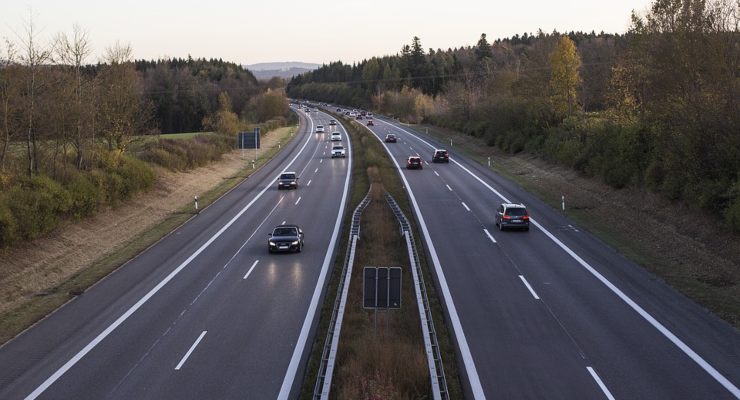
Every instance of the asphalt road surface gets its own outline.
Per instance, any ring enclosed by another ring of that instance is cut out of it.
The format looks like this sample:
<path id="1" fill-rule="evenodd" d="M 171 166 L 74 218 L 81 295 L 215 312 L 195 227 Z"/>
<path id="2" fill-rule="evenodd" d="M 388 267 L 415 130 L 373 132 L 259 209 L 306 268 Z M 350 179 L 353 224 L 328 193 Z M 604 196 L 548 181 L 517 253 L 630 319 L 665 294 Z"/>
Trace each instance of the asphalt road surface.
<path id="1" fill-rule="evenodd" d="M 740 399 L 740 333 L 671 288 L 515 184 L 431 138 L 413 132 L 391 120 L 376 119 L 372 130 L 381 140 L 388 133 L 397 134 L 398 143 L 383 143 L 398 165 L 413 201 L 445 308 L 448 324 L 455 336 L 467 397 L 479 399 Z M 499 231 L 493 221 L 495 209 L 504 201 L 524 203 L 534 221 L 529 232 Z M 431 164 L 433 148 L 446 148 L 452 157 L 449 164 Z M 419 154 L 425 162 L 423 170 L 405 170 L 407 156 Z"/>
<path id="2" fill-rule="evenodd" d="M 0 399 L 46 398 L 51 399 L 264 399 L 295 397 L 298 393 L 316 319 L 347 198 L 351 160 L 349 150 L 347 159 L 330 159 L 329 133 L 313 133 L 318 123 L 328 127 L 328 115 L 298 111 L 302 123 L 296 139 L 263 168 L 190 221 L 78 297 L 0 348 Z M 282 222 L 300 225 L 305 234 L 305 247 L 300 254 L 268 254 L 266 235 Z M 300 177 L 298 190 L 277 190 L 276 178 L 282 170 L 297 171 Z"/>

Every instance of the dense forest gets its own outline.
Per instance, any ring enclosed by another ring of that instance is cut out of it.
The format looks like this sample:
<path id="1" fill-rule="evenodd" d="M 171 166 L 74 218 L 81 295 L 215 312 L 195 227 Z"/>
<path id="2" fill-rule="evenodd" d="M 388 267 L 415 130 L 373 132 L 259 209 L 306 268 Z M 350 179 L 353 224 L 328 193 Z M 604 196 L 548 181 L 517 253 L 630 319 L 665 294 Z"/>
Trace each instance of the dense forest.
<path id="1" fill-rule="evenodd" d="M 25 34 L 14 42 L 6 39 L 0 46 L 0 247 L 42 236 L 55 228 L 63 219 L 88 216 L 105 206 L 117 205 L 133 194 L 151 186 L 156 177 L 151 163 L 178 170 L 196 167 L 216 159 L 235 146 L 237 131 L 262 126 L 264 132 L 286 124 L 293 118 L 280 81 L 258 83 L 252 73 L 234 63 L 205 59 L 133 61 L 131 46 L 117 43 L 105 49 L 97 63 L 89 62 L 93 52 L 87 32 L 76 26 L 70 34 L 61 33 L 46 42 L 41 40 L 31 20 L 25 27 Z M 160 133 L 204 131 L 215 133 L 178 141 L 152 136 Z"/>
<path id="2" fill-rule="evenodd" d="M 417 36 L 396 55 L 370 59 L 351 65 L 335 62 L 292 79 L 287 90 L 290 96 L 374 109 L 411 122 L 424 122 L 459 130 L 485 139 L 491 145 L 513 153 L 525 151 L 569 166 L 618 188 L 630 185 L 644 187 L 724 217 L 728 227 L 740 232 L 740 34 L 737 27 L 740 19 L 737 3 L 729 0 L 662 0 L 654 2 L 645 14 L 633 13 L 629 30 L 625 34 L 536 32 L 490 42 L 483 33 L 476 45 L 452 49 L 424 50 Z"/>

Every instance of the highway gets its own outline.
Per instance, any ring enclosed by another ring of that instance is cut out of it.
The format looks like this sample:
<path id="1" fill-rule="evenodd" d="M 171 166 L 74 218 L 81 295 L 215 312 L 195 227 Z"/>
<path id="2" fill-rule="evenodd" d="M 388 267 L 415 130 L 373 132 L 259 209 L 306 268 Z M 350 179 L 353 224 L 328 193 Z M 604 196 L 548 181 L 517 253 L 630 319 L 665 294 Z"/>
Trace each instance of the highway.
<path id="1" fill-rule="evenodd" d="M 0 399 L 254 399 L 295 398 L 299 390 L 317 318 L 348 195 L 351 165 L 350 150 L 346 159 L 331 159 L 328 133 L 313 133 L 317 124 L 328 126 L 327 114 L 298 112 L 302 123 L 297 138 L 265 166 L 191 220 L 79 296 L 0 348 Z M 267 235 L 280 223 L 298 224 L 305 232 L 305 248 L 298 254 L 268 254 Z M 278 190 L 275 181 L 282 170 L 297 171 L 300 177 L 298 190 Z M 349 138 L 344 134 L 343 144 L 349 149 Z"/>
<path id="2" fill-rule="evenodd" d="M 398 135 L 398 143 L 383 143 L 400 169 L 415 210 L 440 296 L 443 301 L 449 330 L 454 334 L 463 383 L 468 399 L 740 399 L 740 333 L 656 278 L 512 182 L 425 135 L 418 134 L 392 120 L 375 118 L 375 127 L 368 127 L 382 140 L 388 132 Z M 530 231 L 499 231 L 493 221 L 495 208 L 504 201 L 525 203 L 534 222 Z M 434 148 L 448 148 L 451 159 L 449 164 L 430 163 Z M 423 170 L 405 170 L 407 156 L 419 154 L 425 162 Z"/>

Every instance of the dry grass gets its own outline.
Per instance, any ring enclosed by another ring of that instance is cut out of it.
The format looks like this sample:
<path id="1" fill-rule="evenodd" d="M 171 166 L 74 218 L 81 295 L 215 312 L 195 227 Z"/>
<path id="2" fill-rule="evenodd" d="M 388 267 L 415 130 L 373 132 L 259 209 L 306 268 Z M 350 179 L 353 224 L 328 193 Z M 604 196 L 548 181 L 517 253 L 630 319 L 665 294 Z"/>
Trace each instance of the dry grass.
<path id="1" fill-rule="evenodd" d="M 549 163 L 530 155 L 511 155 L 487 146 L 482 140 L 456 132 L 431 126 L 409 126 L 419 132 L 426 132 L 444 143 L 453 140 L 453 148 L 465 152 L 485 166 L 488 156 L 492 156 L 495 170 L 511 179 L 555 208 L 559 208 L 561 194 L 566 196 L 567 215 L 579 224 L 672 286 L 736 327 L 740 329 L 740 237 L 723 228 L 721 218 L 665 199 L 654 193 L 632 187 L 614 189 L 597 179 L 584 176 L 570 169 Z M 639 229 L 635 229 L 634 220 L 640 221 Z"/>
<path id="2" fill-rule="evenodd" d="M 173 172 L 157 167 L 158 180 L 153 189 L 135 196 L 120 207 L 106 210 L 84 220 L 66 223 L 46 237 L 13 248 L 0 250 L 0 343 L 3 343 L 100 279 L 165 235 L 191 217 L 193 196 L 198 195 L 200 208 L 205 207 L 252 173 L 251 164 L 245 168 L 245 163 L 240 157 L 241 152 L 236 150 L 224 155 L 221 161 L 187 172 Z M 286 143 L 295 128 L 283 128 L 263 137 L 264 162 L 277 152 L 277 142 Z"/>
<path id="3" fill-rule="evenodd" d="M 336 398 L 345 399 L 414 399 L 431 397 L 430 383 L 410 269 L 404 240 L 400 233 L 396 219 L 383 197 L 384 189 L 381 184 L 374 184 L 371 193 L 372 201 L 362 215 L 361 239 L 358 244 L 353 275 L 351 279 L 341 339 L 339 345 L 334 382 Z M 376 312 L 362 309 L 362 270 L 363 266 L 402 266 L 402 307 L 398 310 Z"/>

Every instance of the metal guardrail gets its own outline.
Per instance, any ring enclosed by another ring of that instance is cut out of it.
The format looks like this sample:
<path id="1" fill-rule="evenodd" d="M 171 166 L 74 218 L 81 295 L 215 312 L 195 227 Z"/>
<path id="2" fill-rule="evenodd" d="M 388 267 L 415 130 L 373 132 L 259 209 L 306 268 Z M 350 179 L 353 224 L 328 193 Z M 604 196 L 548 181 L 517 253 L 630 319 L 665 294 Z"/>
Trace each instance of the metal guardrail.
<path id="1" fill-rule="evenodd" d="M 385 197 L 394 214 L 398 220 L 401 228 L 401 232 L 405 237 L 407 244 L 416 294 L 426 351 L 429 370 L 434 399 L 449 399 L 449 395 L 441 356 L 428 299 L 425 285 L 417 251 L 412 232 L 408 220 L 392 196 L 386 192 Z"/>
<path id="2" fill-rule="evenodd" d="M 354 210 L 350 227 L 349 242 L 341 275 L 336 298 L 323 349 L 313 395 L 313 399 L 317 399 L 325 400 L 329 398 L 334 367 L 346 302 L 355 254 L 356 243 L 360 236 L 360 226 L 361 214 L 370 202 L 370 191 L 366 196 Z"/>

